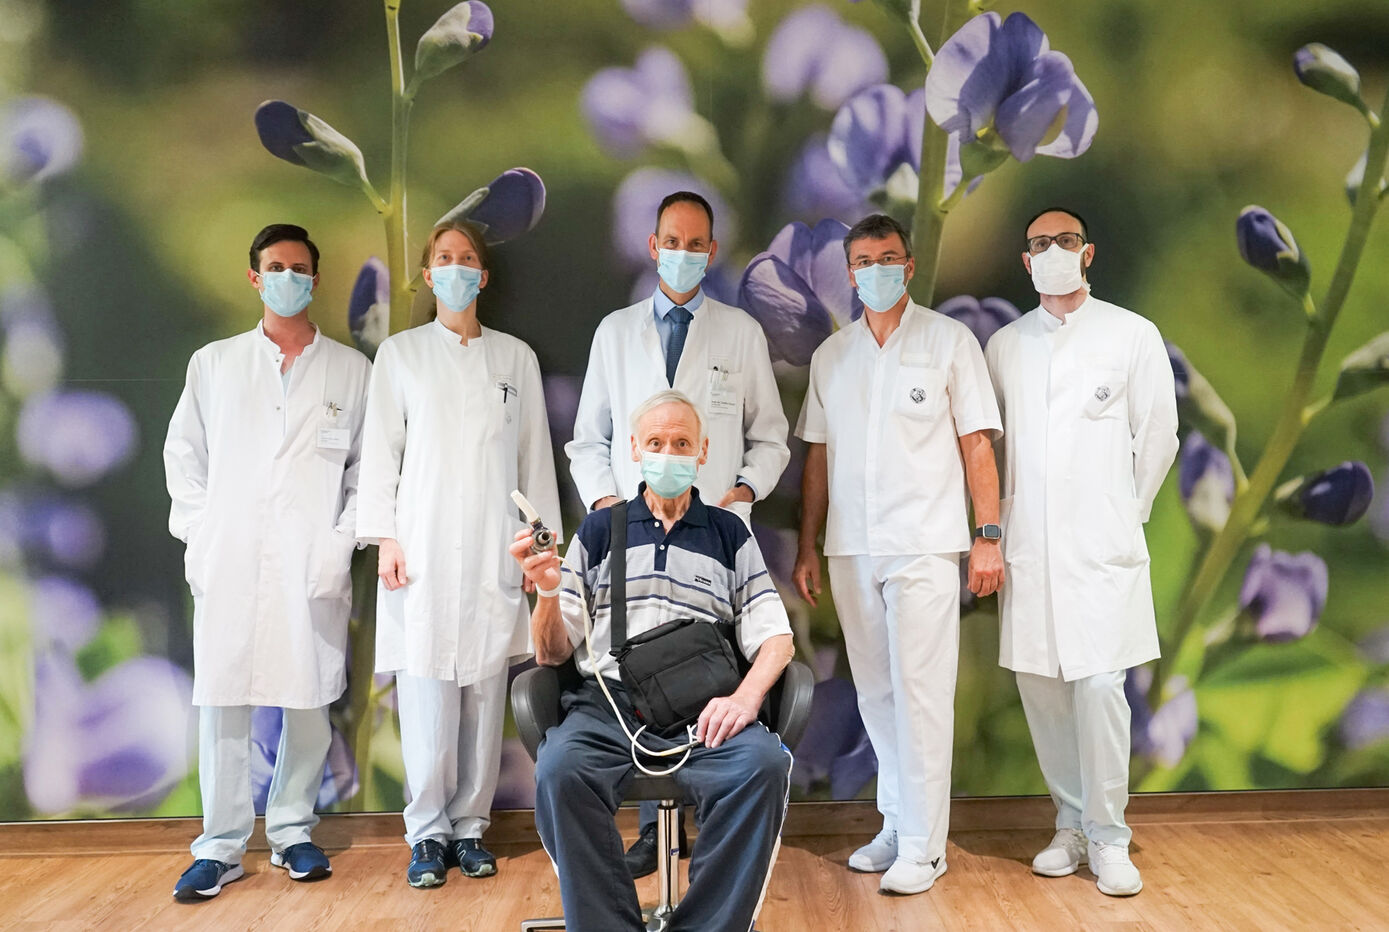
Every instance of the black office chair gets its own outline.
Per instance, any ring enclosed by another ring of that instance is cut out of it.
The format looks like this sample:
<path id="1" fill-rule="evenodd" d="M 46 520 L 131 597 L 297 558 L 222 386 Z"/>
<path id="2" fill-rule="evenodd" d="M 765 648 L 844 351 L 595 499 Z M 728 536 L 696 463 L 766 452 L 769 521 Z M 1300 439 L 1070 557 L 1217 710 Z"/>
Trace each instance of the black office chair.
<path id="1" fill-rule="evenodd" d="M 661 932 L 666 929 L 679 897 L 679 847 L 676 843 L 680 789 L 672 777 L 653 777 L 637 772 L 626 796 L 626 800 L 658 800 L 657 841 L 657 874 L 660 900 L 656 906 L 644 912 L 648 932 Z M 578 675 L 572 665 L 560 668 L 540 666 L 526 671 L 516 677 L 511 688 L 512 706 L 519 736 L 531 758 L 535 759 L 540 741 L 546 731 L 560 722 L 563 714 L 559 697 L 565 683 Z M 806 731 L 814 688 L 813 675 L 807 666 L 793 660 L 770 695 L 770 716 L 784 745 L 793 751 Z M 521 924 L 522 932 L 566 929 L 564 918 L 526 919 Z"/>

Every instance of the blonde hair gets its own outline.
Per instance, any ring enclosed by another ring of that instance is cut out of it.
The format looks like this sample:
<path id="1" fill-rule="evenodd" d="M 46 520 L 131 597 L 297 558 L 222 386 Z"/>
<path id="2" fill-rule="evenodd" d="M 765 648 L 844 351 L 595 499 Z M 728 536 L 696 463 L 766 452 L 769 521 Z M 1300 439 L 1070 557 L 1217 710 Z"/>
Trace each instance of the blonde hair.
<path id="1" fill-rule="evenodd" d="M 421 260 L 421 267 L 430 267 L 438 239 L 445 233 L 451 231 L 460 233 L 467 238 L 477 254 L 482 268 L 490 271 L 490 258 L 483 233 L 479 227 L 466 220 L 455 220 L 441 223 L 434 227 L 425 242 Z"/>
<path id="2" fill-rule="evenodd" d="M 682 392 L 672 389 L 660 390 L 645 400 L 634 409 L 630 418 L 631 435 L 636 436 L 642 419 L 653 410 L 667 404 L 682 404 L 689 408 L 695 417 L 698 430 L 698 443 L 702 445 L 705 439 L 705 426 L 703 414 L 695 402 Z"/>

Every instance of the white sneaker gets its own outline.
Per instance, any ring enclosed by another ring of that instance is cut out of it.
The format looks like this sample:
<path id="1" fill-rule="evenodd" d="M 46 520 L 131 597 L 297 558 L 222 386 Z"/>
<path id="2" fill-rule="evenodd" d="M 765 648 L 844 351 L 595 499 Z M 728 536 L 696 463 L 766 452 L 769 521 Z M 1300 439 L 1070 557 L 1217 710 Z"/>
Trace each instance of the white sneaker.
<path id="1" fill-rule="evenodd" d="M 1033 873 L 1050 877 L 1062 877 L 1075 873 L 1079 866 L 1087 862 L 1087 839 L 1080 830 L 1066 828 L 1057 830 L 1050 844 L 1035 856 L 1032 862 Z"/>
<path id="2" fill-rule="evenodd" d="M 1131 896 L 1141 891 L 1142 885 L 1140 874 L 1130 860 L 1127 846 L 1104 844 L 1089 842 L 1088 855 L 1090 867 L 1097 879 L 1097 886 L 1101 892 L 1111 896 Z"/>
<path id="3" fill-rule="evenodd" d="M 930 890 L 935 880 L 946 872 L 947 866 L 944 856 L 939 856 L 930 861 L 920 861 L 898 857 L 883 876 L 880 882 L 879 892 L 886 894 L 913 895 Z"/>
<path id="4" fill-rule="evenodd" d="M 848 866 L 851 870 L 868 873 L 883 872 L 892 866 L 897 857 L 897 834 L 895 830 L 884 829 L 868 844 L 856 850 L 848 859 Z"/>

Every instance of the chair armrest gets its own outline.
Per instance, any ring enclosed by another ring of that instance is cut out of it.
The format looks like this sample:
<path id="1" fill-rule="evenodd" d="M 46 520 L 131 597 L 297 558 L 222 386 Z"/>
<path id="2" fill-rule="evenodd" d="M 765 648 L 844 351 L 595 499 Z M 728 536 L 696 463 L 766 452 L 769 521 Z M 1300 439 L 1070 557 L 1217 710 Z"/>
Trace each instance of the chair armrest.
<path id="1" fill-rule="evenodd" d="M 788 749 L 794 750 L 804 735 L 809 721 L 815 683 L 812 671 L 805 664 L 792 660 L 783 673 L 779 686 L 780 694 L 777 704 L 777 732 Z"/>
<path id="2" fill-rule="evenodd" d="M 560 722 L 562 715 L 560 700 L 561 685 L 559 671 L 555 667 L 537 666 L 521 673 L 514 678 L 511 688 L 512 709 L 519 737 L 532 760 L 536 758 L 538 746 L 546 731 Z"/>

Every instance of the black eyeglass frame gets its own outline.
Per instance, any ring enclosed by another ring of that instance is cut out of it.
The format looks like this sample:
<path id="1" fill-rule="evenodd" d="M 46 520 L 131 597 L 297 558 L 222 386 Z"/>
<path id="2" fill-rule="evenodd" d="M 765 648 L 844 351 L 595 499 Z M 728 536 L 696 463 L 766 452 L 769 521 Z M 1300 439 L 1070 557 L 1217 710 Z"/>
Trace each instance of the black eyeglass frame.
<path id="1" fill-rule="evenodd" d="M 1068 251 L 1078 251 L 1078 249 L 1066 245 L 1059 240 L 1063 237 L 1074 237 L 1078 242 L 1077 247 L 1082 249 L 1089 244 L 1083 234 L 1069 231 L 1051 235 L 1040 235 L 1029 238 L 1025 241 L 1025 247 L 1029 255 L 1038 255 L 1047 250 L 1053 242 L 1060 246 Z M 1034 244 L 1041 244 L 1035 249 Z"/>

